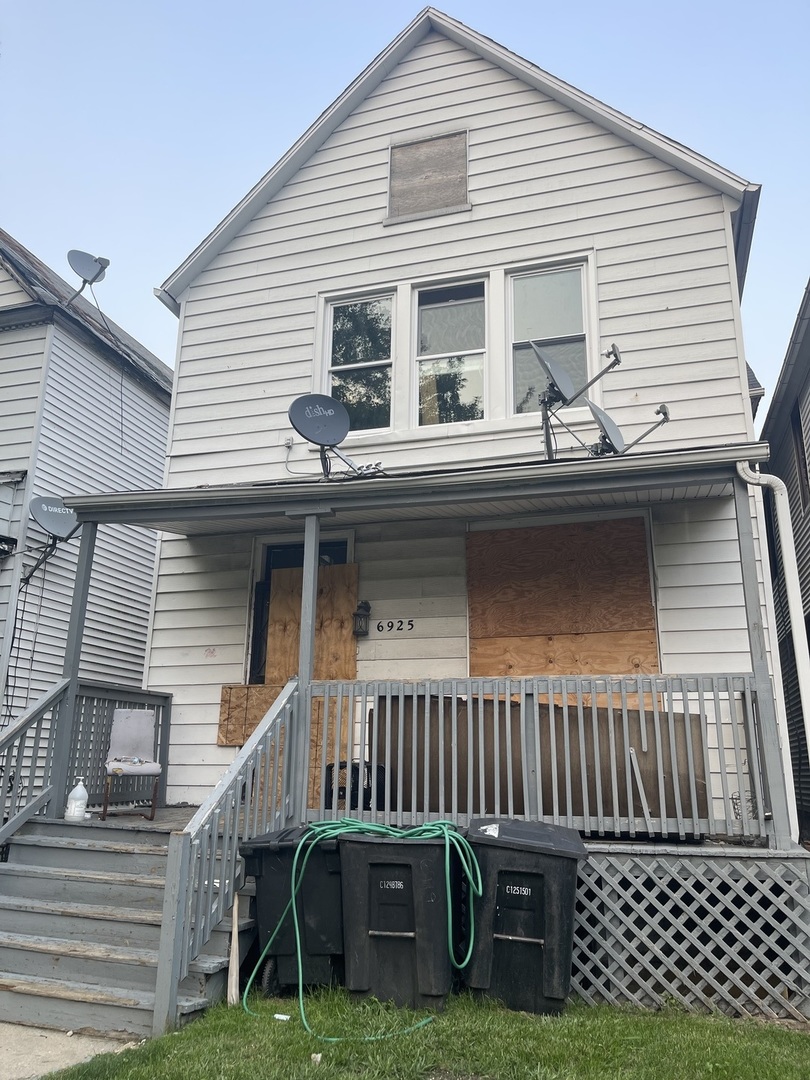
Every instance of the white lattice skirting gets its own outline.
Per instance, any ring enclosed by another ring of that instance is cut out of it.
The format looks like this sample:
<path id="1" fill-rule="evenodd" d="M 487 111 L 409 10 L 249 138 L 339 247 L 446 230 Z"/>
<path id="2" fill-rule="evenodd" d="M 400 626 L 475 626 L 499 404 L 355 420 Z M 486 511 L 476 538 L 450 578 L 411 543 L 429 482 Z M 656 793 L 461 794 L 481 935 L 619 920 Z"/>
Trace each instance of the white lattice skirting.
<path id="1" fill-rule="evenodd" d="M 595 851 L 579 870 L 571 993 L 591 1003 L 634 1004 L 649 1008 L 676 1001 L 693 1010 L 721 1012 L 730 1015 L 806 1020 L 810 1013 L 810 853 L 800 850 L 787 853 L 724 848 L 722 854 L 668 850 L 643 853 L 613 850 L 608 853 Z"/>

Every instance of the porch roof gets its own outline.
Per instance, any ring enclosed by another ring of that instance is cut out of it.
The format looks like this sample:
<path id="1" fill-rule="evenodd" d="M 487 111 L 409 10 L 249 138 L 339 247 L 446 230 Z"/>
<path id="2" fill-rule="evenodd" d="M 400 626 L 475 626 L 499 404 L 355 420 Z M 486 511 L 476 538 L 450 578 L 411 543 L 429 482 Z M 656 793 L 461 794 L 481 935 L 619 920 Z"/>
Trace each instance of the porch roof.
<path id="1" fill-rule="evenodd" d="M 300 530 L 303 518 L 314 513 L 329 519 L 329 525 L 347 527 L 371 522 L 415 519 L 512 517 L 531 513 L 589 509 L 614 510 L 660 502 L 719 497 L 730 494 L 737 461 L 757 464 L 768 460 L 768 444 L 759 442 L 612 457 L 514 463 L 504 466 L 483 465 L 359 477 L 275 481 L 66 496 L 63 501 L 75 510 L 81 522 L 134 524 L 180 535 Z"/>

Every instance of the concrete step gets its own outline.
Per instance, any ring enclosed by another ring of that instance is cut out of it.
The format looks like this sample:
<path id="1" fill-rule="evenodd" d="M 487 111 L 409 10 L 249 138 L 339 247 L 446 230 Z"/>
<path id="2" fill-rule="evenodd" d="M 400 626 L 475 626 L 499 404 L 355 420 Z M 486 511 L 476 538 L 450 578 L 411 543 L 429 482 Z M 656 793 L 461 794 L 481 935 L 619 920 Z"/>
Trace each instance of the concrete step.
<path id="1" fill-rule="evenodd" d="M 126 872 L 142 875 L 157 874 L 164 875 L 169 845 L 146 844 L 121 842 L 117 839 L 85 839 L 74 836 L 32 835 L 15 837 L 9 848 L 8 863 L 16 865 L 30 865 L 75 868 L 79 866 L 90 871 Z"/>
<path id="2" fill-rule="evenodd" d="M 25 975 L 0 973 L 0 1022 L 29 1023 L 35 1015 L 37 1024 L 46 1027 L 107 1035 L 134 1034 L 144 1037 L 151 1035 L 155 993 L 107 988 L 87 984 Z M 209 1003 L 206 997 L 183 996 L 178 1003 L 179 1018 L 186 1018 L 206 1008 Z"/>
<path id="3" fill-rule="evenodd" d="M 142 875 L 118 872 L 114 874 L 59 867 L 29 866 L 3 862 L 0 866 L 0 895 L 40 899 L 51 899 L 58 902 L 87 903 L 155 910 L 162 910 L 165 880 L 162 876 Z"/>

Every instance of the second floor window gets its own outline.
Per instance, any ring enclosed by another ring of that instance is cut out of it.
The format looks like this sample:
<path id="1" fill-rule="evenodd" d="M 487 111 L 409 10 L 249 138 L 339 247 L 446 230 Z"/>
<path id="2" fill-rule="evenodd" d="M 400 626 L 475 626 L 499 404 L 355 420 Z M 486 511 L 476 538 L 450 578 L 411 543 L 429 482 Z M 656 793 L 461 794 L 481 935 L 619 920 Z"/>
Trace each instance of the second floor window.
<path id="1" fill-rule="evenodd" d="M 344 404 L 349 414 L 352 430 L 388 428 L 391 422 L 392 314 L 392 296 L 353 301 L 333 305 L 330 341 L 330 394 Z"/>
<path id="2" fill-rule="evenodd" d="M 484 415 L 483 402 L 484 363 L 486 336 L 484 282 L 476 282 L 419 291 L 417 305 L 418 412 L 420 426 L 481 419 Z"/>
<path id="3" fill-rule="evenodd" d="M 512 348 L 514 407 L 516 414 L 539 411 L 539 397 L 546 387 L 547 379 L 530 344 L 533 340 L 540 348 L 543 355 L 566 370 L 577 390 L 587 382 L 587 353 L 583 304 L 582 267 L 574 266 L 554 270 L 518 275 L 512 278 Z"/>

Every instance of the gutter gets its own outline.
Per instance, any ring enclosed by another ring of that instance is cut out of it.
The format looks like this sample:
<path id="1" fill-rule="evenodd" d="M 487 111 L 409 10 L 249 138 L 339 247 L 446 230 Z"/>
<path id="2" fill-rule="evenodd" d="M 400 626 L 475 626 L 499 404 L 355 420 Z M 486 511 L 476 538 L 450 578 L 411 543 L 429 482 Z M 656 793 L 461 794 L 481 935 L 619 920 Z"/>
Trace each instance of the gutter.
<path id="1" fill-rule="evenodd" d="M 770 488 L 773 494 L 786 590 L 791 636 L 794 652 L 806 743 L 810 749 L 810 658 L 792 523 L 787 488 L 783 481 L 775 475 L 754 472 L 745 462 L 737 462 L 737 474 L 749 485 Z M 789 744 L 783 742 L 783 758 L 787 753 L 787 765 L 791 766 Z M 787 775 L 792 777 L 792 766 Z"/>

